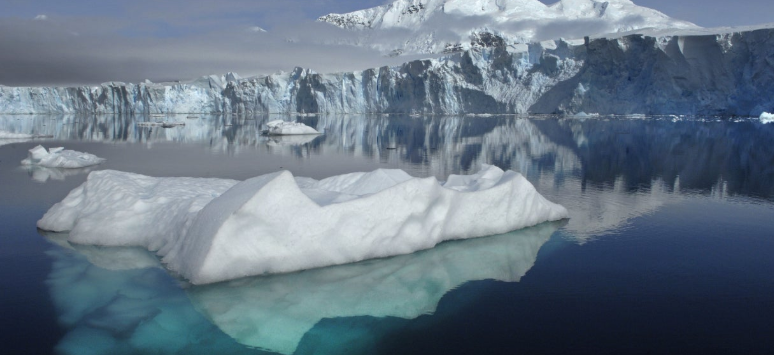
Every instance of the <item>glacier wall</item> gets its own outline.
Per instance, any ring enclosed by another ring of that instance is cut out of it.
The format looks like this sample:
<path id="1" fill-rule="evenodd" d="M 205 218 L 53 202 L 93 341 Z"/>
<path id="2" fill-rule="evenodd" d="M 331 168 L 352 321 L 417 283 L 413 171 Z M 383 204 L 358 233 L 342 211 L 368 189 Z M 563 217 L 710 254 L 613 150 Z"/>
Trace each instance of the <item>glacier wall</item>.
<path id="1" fill-rule="evenodd" d="M 221 78 L 207 77 L 191 82 L 164 84 L 142 83 L 138 84 L 108 83 L 93 87 L 45 88 L 0 87 L 0 113 L 13 114 L 49 113 L 145 114 L 164 113 L 400 113 L 433 114 L 490 113 L 560 113 L 593 112 L 603 114 L 698 114 L 756 116 L 765 111 L 774 111 L 774 28 L 714 35 L 660 36 L 631 35 L 618 38 L 592 40 L 580 45 L 572 45 L 561 40 L 514 47 L 497 40 L 488 48 L 457 53 L 437 59 L 412 61 L 396 67 L 384 67 L 346 73 L 320 74 L 308 69 L 297 68 L 290 72 L 243 79 L 230 75 Z"/>

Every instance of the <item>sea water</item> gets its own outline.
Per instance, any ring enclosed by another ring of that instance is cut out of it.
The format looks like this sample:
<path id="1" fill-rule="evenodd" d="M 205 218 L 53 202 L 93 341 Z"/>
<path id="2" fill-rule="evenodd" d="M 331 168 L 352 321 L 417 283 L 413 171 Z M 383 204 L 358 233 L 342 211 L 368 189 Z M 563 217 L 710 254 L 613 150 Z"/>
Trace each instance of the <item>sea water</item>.
<path id="1" fill-rule="evenodd" d="M 111 354 L 314 353 L 448 354 L 461 353 L 766 353 L 774 350 L 774 257 L 774 127 L 755 120 L 706 117 L 604 117 L 584 118 L 495 116 L 491 117 L 437 116 L 332 115 L 278 118 L 304 122 L 324 134 L 306 137 L 266 137 L 259 134 L 264 124 L 279 117 L 201 116 L 171 128 L 137 126 L 147 117 L 103 116 L 0 116 L 1 131 L 34 135 L 31 139 L 0 140 L 0 334 L 5 353 Z M 415 176 L 445 176 L 476 171 L 481 163 L 522 172 L 544 196 L 569 208 L 571 219 L 497 236 L 448 243 L 416 254 L 261 278 L 250 278 L 199 287 L 166 272 L 154 254 L 138 248 L 106 248 L 68 244 L 65 235 L 39 233 L 34 225 L 47 209 L 84 181 L 90 170 L 113 169 L 155 176 L 183 176 L 243 179 L 287 168 L 296 175 L 317 178 L 379 168 L 400 168 Z M 102 165 L 84 169 L 52 169 L 20 165 L 28 150 L 38 145 L 88 152 L 107 159 Z"/>

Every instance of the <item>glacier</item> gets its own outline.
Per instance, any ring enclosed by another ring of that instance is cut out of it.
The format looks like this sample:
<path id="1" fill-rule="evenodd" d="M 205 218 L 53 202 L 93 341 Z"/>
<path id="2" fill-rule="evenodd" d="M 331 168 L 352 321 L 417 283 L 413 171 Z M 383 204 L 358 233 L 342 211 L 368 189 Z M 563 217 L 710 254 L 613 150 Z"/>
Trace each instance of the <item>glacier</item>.
<path id="1" fill-rule="evenodd" d="M 384 67 L 344 73 L 322 74 L 302 68 L 266 76 L 242 78 L 230 73 L 221 77 L 207 77 L 184 83 L 107 83 L 93 87 L 0 87 L 0 113 L 13 114 L 54 113 L 85 114 L 153 114 L 186 113 L 256 114 L 263 113 L 320 113 L 499 114 L 545 113 L 654 114 L 732 115 L 752 117 L 774 110 L 774 29 L 763 28 L 716 34 L 654 35 L 630 34 L 612 38 L 595 38 L 581 44 L 560 40 L 510 46 L 495 36 L 490 46 L 432 59 L 412 61 L 396 67 Z"/>
<path id="2" fill-rule="evenodd" d="M 400 170 L 378 170 L 368 173 L 352 173 L 319 180 L 294 177 L 287 171 L 263 175 L 241 182 L 220 179 L 158 178 L 108 170 L 89 173 L 87 181 L 50 209 L 37 223 L 39 229 L 58 232 L 69 231 L 69 241 L 80 244 L 111 246 L 140 246 L 158 252 L 167 267 L 195 284 L 204 284 L 250 276 L 289 272 L 410 253 L 431 248 L 442 241 L 494 235 L 568 217 L 567 209 L 544 199 L 521 174 L 484 165 L 478 173 L 468 176 L 451 175 L 443 185 L 434 178 L 415 178 Z"/>

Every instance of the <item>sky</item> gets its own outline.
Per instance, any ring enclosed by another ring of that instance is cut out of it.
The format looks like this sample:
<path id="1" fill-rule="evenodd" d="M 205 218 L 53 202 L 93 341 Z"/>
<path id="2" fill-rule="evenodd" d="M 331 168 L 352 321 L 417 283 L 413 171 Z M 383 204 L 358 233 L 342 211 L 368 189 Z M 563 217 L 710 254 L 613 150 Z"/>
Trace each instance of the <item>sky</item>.
<path id="1" fill-rule="evenodd" d="M 137 82 L 147 79 L 157 82 L 191 78 L 234 71 L 244 76 L 292 70 L 296 66 L 327 72 L 362 69 L 384 65 L 395 65 L 413 58 L 387 58 L 381 53 L 364 48 L 331 43 L 330 38 L 355 41 L 351 34 L 329 25 L 313 22 L 318 16 L 333 12 L 347 12 L 385 4 L 385 0 L 156 0 L 111 1 L 105 0 L 0 0 L 0 84 L 9 86 L 92 85 L 109 81 Z M 635 0 L 636 4 L 656 9 L 673 17 L 708 27 L 753 25 L 774 22 L 774 0 L 679 0 Z"/>

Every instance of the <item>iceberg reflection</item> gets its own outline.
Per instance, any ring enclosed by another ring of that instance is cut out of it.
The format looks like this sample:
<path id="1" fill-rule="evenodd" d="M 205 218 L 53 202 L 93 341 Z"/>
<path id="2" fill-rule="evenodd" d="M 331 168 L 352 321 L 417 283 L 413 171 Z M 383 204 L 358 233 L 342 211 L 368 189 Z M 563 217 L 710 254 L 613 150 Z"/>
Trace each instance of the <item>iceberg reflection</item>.
<path id="1" fill-rule="evenodd" d="M 289 274 L 243 279 L 217 284 L 190 288 L 186 291 L 196 307 L 224 332 L 242 344 L 287 354 L 293 353 L 306 333 L 323 318 L 367 316 L 376 317 L 397 317 L 409 319 L 433 312 L 443 295 L 468 281 L 490 279 L 516 283 L 533 266 L 539 249 L 563 222 L 553 222 L 497 236 L 443 243 L 432 249 L 412 254 Z"/>

